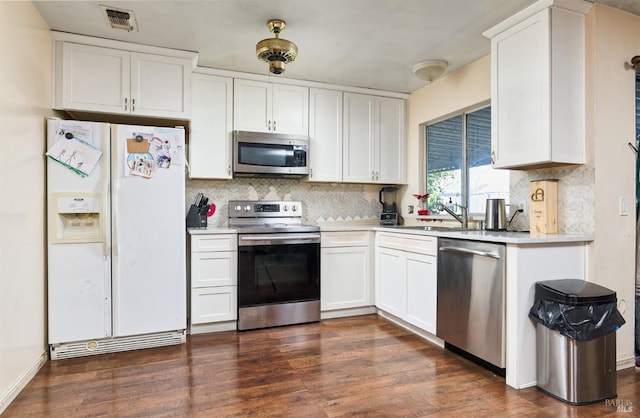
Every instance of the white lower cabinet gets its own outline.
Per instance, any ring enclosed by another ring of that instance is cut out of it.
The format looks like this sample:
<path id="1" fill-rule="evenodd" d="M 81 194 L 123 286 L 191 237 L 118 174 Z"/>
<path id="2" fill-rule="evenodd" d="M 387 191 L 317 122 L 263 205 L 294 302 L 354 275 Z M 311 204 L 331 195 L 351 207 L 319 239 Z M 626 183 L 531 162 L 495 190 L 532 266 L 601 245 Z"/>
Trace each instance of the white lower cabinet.
<path id="1" fill-rule="evenodd" d="M 379 232 L 376 236 L 375 303 L 377 308 L 430 333 L 435 334 L 436 330 L 437 294 L 437 238 L 425 236 Z"/>
<path id="2" fill-rule="evenodd" d="M 372 231 L 344 231 L 340 232 L 323 232 L 321 240 L 321 311 L 368 307 L 373 306 L 373 292 L 371 268 L 371 253 Z"/>
<path id="3" fill-rule="evenodd" d="M 237 318 L 236 286 L 218 286 L 216 287 L 193 288 L 191 295 L 192 306 L 191 307 L 191 324 L 198 324 L 233 320 Z"/>
<path id="4" fill-rule="evenodd" d="M 225 329 L 235 329 L 235 323 L 229 324 L 228 321 L 236 321 L 237 317 L 237 234 L 191 234 L 190 271 L 191 289 L 190 300 L 190 333 L 206 332 Z M 216 328 L 215 325 L 223 322 L 227 324 L 224 328 Z"/>
<path id="5" fill-rule="evenodd" d="M 404 263 L 404 253 L 398 250 L 387 248 L 376 248 L 376 255 L 377 266 L 376 273 L 376 294 L 375 303 L 378 308 L 399 317 L 403 317 L 406 310 L 406 293 L 407 289 L 405 276 L 402 272 Z"/>
<path id="6" fill-rule="evenodd" d="M 436 334 L 437 271 L 436 256 L 413 253 L 405 253 L 406 284 L 407 292 L 406 320 L 410 323 L 429 332 Z"/>

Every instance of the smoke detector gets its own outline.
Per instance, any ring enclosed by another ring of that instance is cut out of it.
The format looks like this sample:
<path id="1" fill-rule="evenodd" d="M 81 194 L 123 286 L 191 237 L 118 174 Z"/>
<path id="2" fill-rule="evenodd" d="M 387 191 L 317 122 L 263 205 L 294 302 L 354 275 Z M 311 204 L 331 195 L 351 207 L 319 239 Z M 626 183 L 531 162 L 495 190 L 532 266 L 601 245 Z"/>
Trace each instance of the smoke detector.
<path id="1" fill-rule="evenodd" d="M 285 70 L 285 65 L 296 61 L 298 51 L 297 47 L 294 43 L 284 39 L 279 38 L 280 33 L 284 30 L 286 25 L 284 21 L 276 19 L 268 21 L 267 26 L 271 32 L 276 36 L 272 38 L 265 39 L 257 43 L 256 48 L 256 55 L 259 60 L 269 63 L 269 72 L 276 74 L 282 74 Z"/>
<path id="2" fill-rule="evenodd" d="M 134 13 L 132 10 L 121 9 L 109 6 L 101 5 L 99 6 L 103 11 L 108 26 L 115 29 L 124 30 L 128 32 L 137 32 L 138 29 Z"/>

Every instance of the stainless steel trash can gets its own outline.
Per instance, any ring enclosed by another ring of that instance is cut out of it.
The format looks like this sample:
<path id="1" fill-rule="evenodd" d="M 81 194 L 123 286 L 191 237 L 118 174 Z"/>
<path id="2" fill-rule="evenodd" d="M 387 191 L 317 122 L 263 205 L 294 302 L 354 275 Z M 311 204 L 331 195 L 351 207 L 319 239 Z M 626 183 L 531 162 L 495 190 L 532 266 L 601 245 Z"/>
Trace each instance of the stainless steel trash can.
<path id="1" fill-rule="evenodd" d="M 570 404 L 579 405 L 593 403 L 616 397 L 616 339 L 615 330 L 625 322 L 616 307 L 616 293 L 604 287 L 583 280 L 567 279 L 541 282 L 535 283 L 535 304 L 531 309 L 530 316 L 537 321 L 536 327 L 537 371 L 537 387 L 544 392 Z"/>

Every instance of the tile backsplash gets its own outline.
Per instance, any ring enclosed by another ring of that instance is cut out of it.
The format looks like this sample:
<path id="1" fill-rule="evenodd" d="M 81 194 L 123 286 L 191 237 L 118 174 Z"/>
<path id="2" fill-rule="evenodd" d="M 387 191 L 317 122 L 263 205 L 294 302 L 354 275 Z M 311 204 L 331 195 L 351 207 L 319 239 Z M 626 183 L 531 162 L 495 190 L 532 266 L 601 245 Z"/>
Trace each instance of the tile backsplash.
<path id="1" fill-rule="evenodd" d="M 524 207 L 524 213 L 518 215 L 514 218 L 513 225 L 515 229 L 528 229 L 529 220 L 530 181 L 549 179 L 558 179 L 558 233 L 581 234 L 595 234 L 595 167 L 587 165 L 581 165 L 517 172 L 513 172 L 510 194 L 510 202 Z"/>
<path id="2" fill-rule="evenodd" d="M 216 206 L 216 213 L 207 220 L 210 227 L 228 227 L 228 200 L 299 200 L 303 202 L 303 223 L 313 225 L 325 222 L 348 220 L 359 221 L 363 220 L 378 221 L 382 206 L 378 201 L 378 191 L 382 186 L 374 185 L 331 183 L 313 183 L 292 179 L 264 178 L 239 178 L 228 181 L 200 180 L 186 180 L 186 207 L 190 205 L 198 192 L 204 193 Z M 512 171 L 511 193 L 510 202 L 523 208 L 524 212 L 514 217 L 512 227 L 518 230 L 529 230 L 529 217 L 530 181 L 546 179 L 558 179 L 558 233 L 595 234 L 595 167 L 584 165 L 525 171 Z"/>
<path id="3" fill-rule="evenodd" d="M 216 204 L 216 213 L 208 219 L 208 227 L 226 227 L 228 223 L 228 200 L 298 200 L 303 202 L 303 223 L 313 225 L 327 221 L 354 220 L 378 220 L 382 208 L 378 200 L 378 191 L 381 186 L 375 185 L 320 183 L 313 183 L 292 179 L 262 178 L 239 178 L 229 181 L 197 180 L 187 180 L 186 187 L 186 203 L 187 207 L 193 202 L 197 193 L 201 192 Z"/>

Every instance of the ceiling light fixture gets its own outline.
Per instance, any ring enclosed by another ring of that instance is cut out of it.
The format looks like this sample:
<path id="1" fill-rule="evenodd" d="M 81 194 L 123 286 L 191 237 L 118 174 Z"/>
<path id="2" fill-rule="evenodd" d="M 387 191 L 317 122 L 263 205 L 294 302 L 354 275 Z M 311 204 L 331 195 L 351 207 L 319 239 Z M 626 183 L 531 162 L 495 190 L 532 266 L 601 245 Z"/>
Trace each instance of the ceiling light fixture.
<path id="1" fill-rule="evenodd" d="M 441 60 L 428 60 L 416 64 L 411 68 L 416 77 L 426 81 L 431 82 L 441 76 L 445 71 L 448 66 L 448 62 Z"/>
<path id="2" fill-rule="evenodd" d="M 285 65 L 293 62 L 297 59 L 298 50 L 295 44 L 287 40 L 279 38 L 279 34 L 285 29 L 285 21 L 274 19 L 268 22 L 267 26 L 271 32 L 276 36 L 272 38 L 265 39 L 257 43 L 256 48 L 256 55 L 259 60 L 269 63 L 269 72 L 276 74 L 282 74 L 285 70 Z"/>

